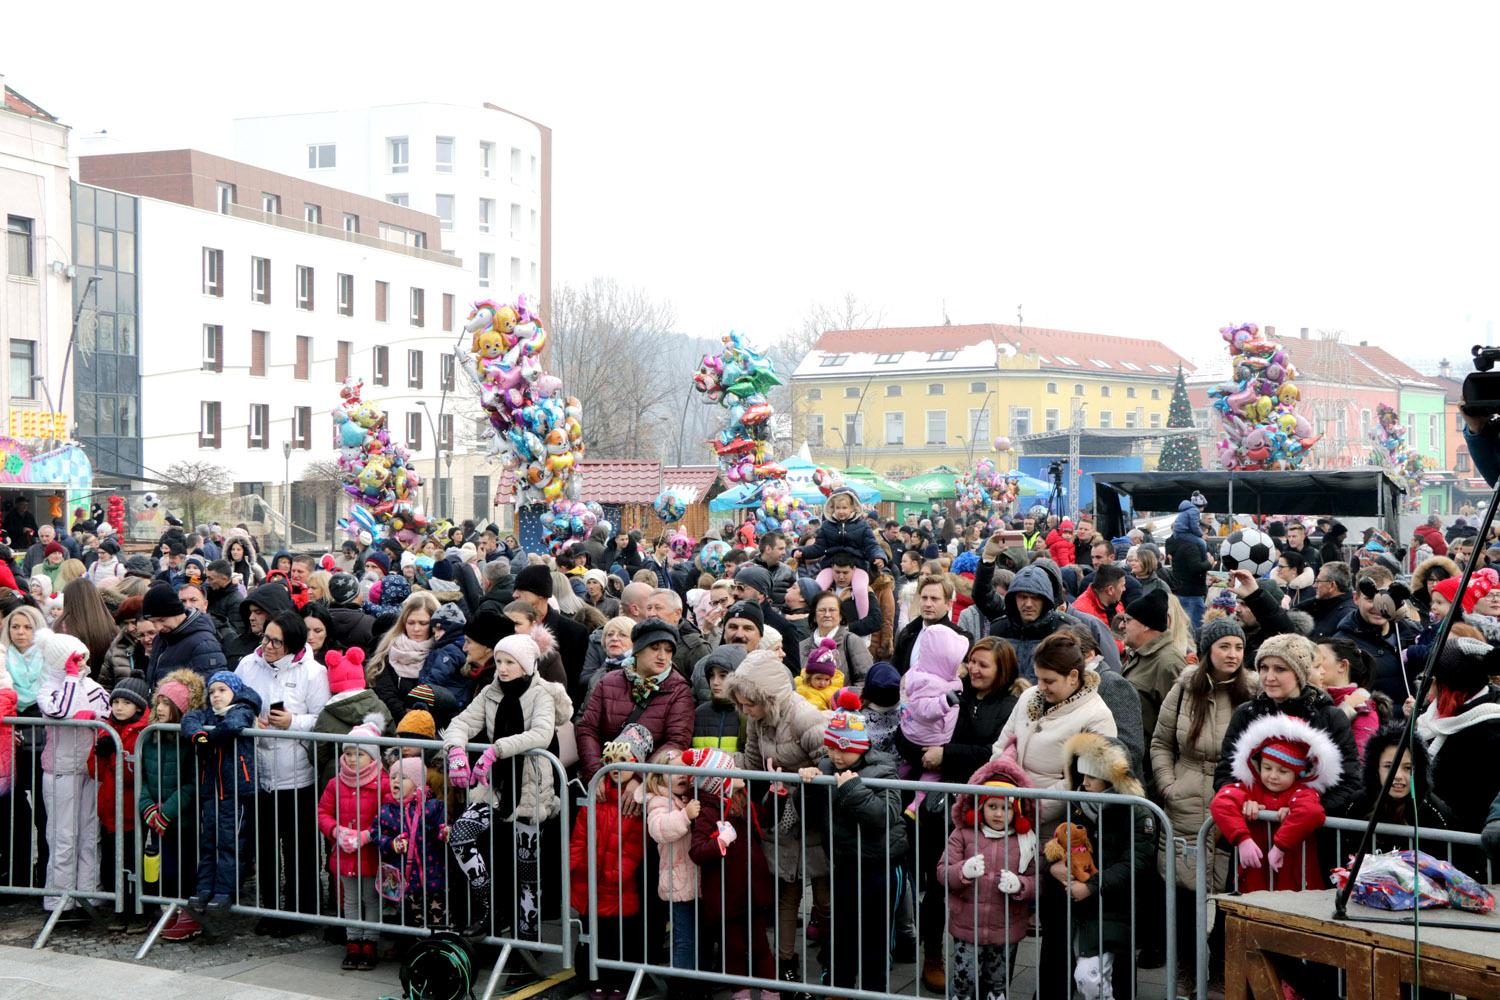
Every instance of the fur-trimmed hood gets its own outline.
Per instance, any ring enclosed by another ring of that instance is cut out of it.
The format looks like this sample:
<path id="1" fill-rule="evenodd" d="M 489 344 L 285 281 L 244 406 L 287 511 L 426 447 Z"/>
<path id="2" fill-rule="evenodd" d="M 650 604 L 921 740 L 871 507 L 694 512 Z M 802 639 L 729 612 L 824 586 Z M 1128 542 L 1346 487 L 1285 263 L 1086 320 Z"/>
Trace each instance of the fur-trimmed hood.
<path id="1" fill-rule="evenodd" d="M 1259 717 L 1247 725 L 1233 747 L 1231 772 L 1234 778 L 1249 787 L 1259 787 L 1259 776 L 1251 761 L 1252 756 L 1263 744 L 1274 738 L 1292 740 L 1307 744 L 1313 776 L 1302 782 L 1308 789 L 1321 794 L 1337 786 L 1343 776 L 1341 752 L 1329 735 L 1298 718 L 1279 713 L 1274 713 Z"/>
<path id="2" fill-rule="evenodd" d="M 985 763 L 973 773 L 965 783 L 973 785 L 982 785 L 993 780 L 1006 781 L 1020 788 L 1029 788 L 1033 785 L 1013 756 L 1006 754 Z M 967 813 L 974 808 L 974 797 L 965 793 L 953 795 L 953 803 L 951 809 L 954 827 L 961 828 L 971 823 Z M 1034 800 L 1024 804 L 1034 806 Z M 1028 807 L 1027 813 L 1035 811 Z"/>
<path id="3" fill-rule="evenodd" d="M 1411 591 L 1416 592 L 1426 592 L 1429 588 L 1430 577 L 1434 570 L 1439 570 L 1451 578 L 1461 577 L 1462 572 L 1459 566 L 1451 559 L 1445 556 L 1436 556 L 1424 560 L 1416 566 L 1411 582 Z"/>
<path id="4" fill-rule="evenodd" d="M 1082 773 L 1076 766 L 1080 758 L 1088 760 L 1094 769 L 1106 774 L 1115 794 L 1144 796 L 1144 789 L 1140 781 L 1131 771 L 1129 751 L 1123 741 L 1089 732 L 1080 732 L 1069 739 L 1064 747 L 1068 788 L 1080 788 Z"/>

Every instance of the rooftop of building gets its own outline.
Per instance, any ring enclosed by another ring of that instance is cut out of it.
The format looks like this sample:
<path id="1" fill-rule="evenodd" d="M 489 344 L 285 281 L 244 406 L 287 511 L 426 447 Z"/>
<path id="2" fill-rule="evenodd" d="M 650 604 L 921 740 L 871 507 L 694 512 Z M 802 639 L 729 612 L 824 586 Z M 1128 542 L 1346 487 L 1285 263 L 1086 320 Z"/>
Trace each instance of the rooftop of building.
<path id="1" fill-rule="evenodd" d="M 6 84 L 3 88 L 4 94 L 4 107 L 8 111 L 28 117 L 35 118 L 49 122 L 56 123 L 58 119 L 35 103 Z"/>

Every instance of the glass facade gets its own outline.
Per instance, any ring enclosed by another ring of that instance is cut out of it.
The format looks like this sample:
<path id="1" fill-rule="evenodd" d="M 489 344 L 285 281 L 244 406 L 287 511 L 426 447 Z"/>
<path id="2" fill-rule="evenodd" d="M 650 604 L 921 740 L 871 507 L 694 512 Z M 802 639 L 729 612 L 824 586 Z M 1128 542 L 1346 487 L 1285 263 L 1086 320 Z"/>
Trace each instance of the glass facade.
<path id="1" fill-rule="evenodd" d="M 77 439 L 87 452 L 96 474 L 137 480 L 143 476 L 140 422 L 140 322 L 138 292 L 138 198 L 76 183 L 72 184 L 75 277 L 72 283 L 75 311 L 82 304 L 71 362 Z M 98 277 L 90 290 L 89 278 Z"/>

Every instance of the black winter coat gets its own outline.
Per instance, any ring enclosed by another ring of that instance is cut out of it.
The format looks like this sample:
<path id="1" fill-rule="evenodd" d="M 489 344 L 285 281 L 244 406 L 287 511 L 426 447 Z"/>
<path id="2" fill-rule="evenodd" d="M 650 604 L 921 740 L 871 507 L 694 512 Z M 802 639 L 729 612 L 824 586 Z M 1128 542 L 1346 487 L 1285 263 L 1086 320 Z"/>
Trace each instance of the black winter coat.
<path id="1" fill-rule="evenodd" d="M 1313 636 L 1332 636 L 1346 617 L 1356 609 L 1350 594 L 1339 594 L 1328 598 L 1312 598 L 1298 608 L 1309 615 L 1314 619 Z"/>
<path id="2" fill-rule="evenodd" d="M 152 644 L 144 678 L 151 690 L 173 670 L 181 668 L 191 669 L 207 680 L 213 673 L 225 669 L 228 664 L 211 616 L 193 609 L 182 623 L 170 632 L 157 635 Z"/>
<path id="3" fill-rule="evenodd" d="M 555 639 L 567 679 L 568 692 L 575 705 L 584 704 L 586 693 L 580 679 L 588 649 L 589 633 L 587 628 L 550 606 L 542 623 L 551 631 Z"/>
<path id="4" fill-rule="evenodd" d="M 993 691 L 982 699 L 965 678 L 959 704 L 959 713 L 951 739 L 944 748 L 940 771 L 942 782 L 963 784 L 993 756 L 993 746 L 1019 699 L 1014 693 Z"/>
<path id="5" fill-rule="evenodd" d="M 476 616 L 488 612 L 498 615 L 503 613 L 506 606 L 514 600 L 514 574 L 507 574 L 497 580 L 483 593 L 476 610 Z"/>
<path id="6" fill-rule="evenodd" d="M 1404 714 L 1401 710 L 1409 691 L 1416 692 L 1415 676 L 1419 669 L 1409 670 L 1402 663 L 1396 648 L 1396 637 L 1399 633 L 1400 646 L 1404 650 L 1416 641 L 1419 631 L 1415 625 L 1405 620 L 1398 621 L 1390 632 L 1382 636 L 1378 627 L 1369 624 L 1357 610 L 1350 612 L 1336 628 L 1334 634 L 1351 640 L 1370 656 L 1373 662 L 1373 676 L 1372 691 L 1382 692 L 1391 698 L 1398 718 Z"/>
<path id="7" fill-rule="evenodd" d="M 911 664 L 911 654 L 920 633 L 924 627 L 931 627 L 945 626 L 969 638 L 950 620 L 946 617 L 928 626 L 921 617 L 916 617 L 903 628 L 897 637 L 892 658 L 892 665 L 904 676 Z"/>
<path id="8" fill-rule="evenodd" d="M 367 660 L 372 655 L 377 644 L 373 632 L 373 619 L 356 607 L 336 606 L 328 610 L 334 626 L 331 641 L 332 645 L 340 649 L 347 650 L 357 648 L 364 650 Z"/>
<path id="9" fill-rule="evenodd" d="M 1297 630 L 1292 620 L 1276 600 L 1265 589 L 1257 589 L 1243 602 L 1254 616 L 1257 623 L 1255 627 L 1246 629 L 1245 651 L 1244 658 L 1246 663 L 1254 664 L 1255 654 L 1264 640 L 1275 635 L 1293 633 Z"/>
<path id="10" fill-rule="evenodd" d="M 260 643 L 260 638 L 250 630 L 249 615 L 250 607 L 258 607 L 272 617 L 283 611 L 295 612 L 296 608 L 286 587 L 278 582 L 265 584 L 250 591 L 239 605 L 238 621 L 235 626 L 239 635 L 236 640 L 225 644 L 224 652 L 231 665 L 236 665 L 246 655 L 255 651 Z"/>
<path id="11" fill-rule="evenodd" d="M 1480 833 L 1484 827 L 1490 807 L 1500 793 L 1500 769 L 1493 765 L 1500 757 L 1500 717 L 1473 724 L 1446 737 L 1434 756 L 1432 771 L 1432 791 L 1451 808 L 1454 829 L 1470 833 Z M 1500 704 L 1500 689 L 1491 684 L 1485 692 L 1463 706 L 1454 718 L 1458 719 L 1489 706 Z"/>
<path id="12" fill-rule="evenodd" d="M 1295 717 L 1328 734 L 1338 747 L 1342 758 L 1342 771 L 1338 785 L 1322 794 L 1322 803 L 1328 816 L 1348 815 L 1362 787 L 1361 768 L 1358 751 L 1346 716 L 1323 690 L 1308 686 L 1299 696 L 1277 703 L 1262 692 L 1236 708 L 1225 732 L 1220 758 L 1215 771 L 1214 788 L 1218 790 L 1235 780 L 1232 774 L 1233 749 L 1246 727 L 1257 718 L 1275 713 Z"/>

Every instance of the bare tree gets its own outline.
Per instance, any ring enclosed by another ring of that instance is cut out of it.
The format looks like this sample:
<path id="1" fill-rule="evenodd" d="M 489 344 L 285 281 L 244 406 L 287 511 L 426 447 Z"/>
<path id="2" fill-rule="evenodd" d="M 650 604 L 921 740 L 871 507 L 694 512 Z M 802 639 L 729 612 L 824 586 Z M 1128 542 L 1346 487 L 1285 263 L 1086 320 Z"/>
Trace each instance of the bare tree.
<path id="1" fill-rule="evenodd" d="M 790 388 L 792 373 L 823 335 L 831 331 L 869 329 L 879 326 L 883 320 L 883 311 L 861 300 L 853 292 L 846 292 L 841 300 L 831 303 L 813 302 L 798 324 L 787 332 L 768 350 L 785 384 L 768 395 L 777 412 L 789 414 L 791 419 L 791 447 L 798 447 L 806 437 L 805 414 L 798 411 L 797 402 Z M 835 440 L 842 446 L 842 441 L 835 435 Z M 843 429 L 837 428 L 841 436 Z"/>
<path id="2" fill-rule="evenodd" d="M 184 512 L 186 524 L 199 524 L 199 512 L 206 513 L 224 500 L 228 493 L 232 477 L 229 469 L 213 463 L 198 461 L 179 461 L 168 466 L 162 476 L 167 505 L 178 507 Z"/>

